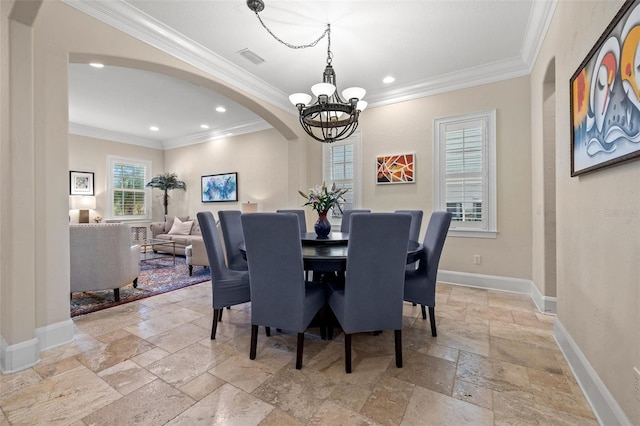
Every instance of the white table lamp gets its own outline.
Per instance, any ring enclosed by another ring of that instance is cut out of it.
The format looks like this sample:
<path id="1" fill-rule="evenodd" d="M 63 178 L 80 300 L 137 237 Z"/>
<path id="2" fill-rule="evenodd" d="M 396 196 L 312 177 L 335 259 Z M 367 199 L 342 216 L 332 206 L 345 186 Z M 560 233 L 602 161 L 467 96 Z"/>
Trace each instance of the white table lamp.
<path id="1" fill-rule="evenodd" d="M 245 203 L 241 203 L 241 209 L 242 213 L 254 213 L 258 211 L 258 207 L 257 203 L 254 203 L 249 202 Z"/>
<path id="2" fill-rule="evenodd" d="M 71 209 L 75 209 L 79 210 L 79 223 L 89 223 L 89 209 L 96 209 L 96 196 L 71 196 L 70 201 Z"/>

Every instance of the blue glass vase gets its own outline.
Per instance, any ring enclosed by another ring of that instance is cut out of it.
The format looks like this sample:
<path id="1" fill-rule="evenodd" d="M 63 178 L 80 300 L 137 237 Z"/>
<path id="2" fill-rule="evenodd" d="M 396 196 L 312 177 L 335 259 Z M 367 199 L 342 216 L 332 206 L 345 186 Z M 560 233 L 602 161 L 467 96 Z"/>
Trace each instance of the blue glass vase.
<path id="1" fill-rule="evenodd" d="M 318 212 L 319 216 L 317 221 L 314 225 L 314 229 L 318 239 L 327 239 L 329 234 L 331 230 L 331 225 L 327 218 L 327 211 Z"/>

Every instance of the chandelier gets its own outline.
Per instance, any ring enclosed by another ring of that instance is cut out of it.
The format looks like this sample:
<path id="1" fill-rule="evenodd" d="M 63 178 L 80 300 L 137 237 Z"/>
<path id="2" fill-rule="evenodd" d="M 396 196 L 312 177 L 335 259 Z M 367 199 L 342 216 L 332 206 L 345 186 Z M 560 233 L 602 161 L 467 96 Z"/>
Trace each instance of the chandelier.
<path id="1" fill-rule="evenodd" d="M 306 93 L 295 93 L 289 96 L 289 100 L 297 107 L 299 114 L 299 121 L 306 133 L 316 140 L 326 143 L 331 143 L 348 138 L 356 130 L 360 113 L 366 108 L 367 102 L 361 99 L 366 95 L 365 89 L 358 87 L 351 87 L 344 90 L 341 97 L 338 93 L 335 72 L 332 66 L 333 55 L 331 51 L 331 28 L 329 23 L 323 34 L 311 43 L 306 45 L 292 45 L 281 40 L 265 25 L 259 15 L 264 8 L 264 2 L 260 0 L 247 0 L 247 5 L 256 15 L 262 25 L 278 42 L 292 49 L 300 49 L 313 47 L 326 36 L 328 41 L 326 65 L 322 78 L 322 82 L 312 86 L 311 91 L 315 97 L 315 102 L 312 103 L 313 97 Z"/>

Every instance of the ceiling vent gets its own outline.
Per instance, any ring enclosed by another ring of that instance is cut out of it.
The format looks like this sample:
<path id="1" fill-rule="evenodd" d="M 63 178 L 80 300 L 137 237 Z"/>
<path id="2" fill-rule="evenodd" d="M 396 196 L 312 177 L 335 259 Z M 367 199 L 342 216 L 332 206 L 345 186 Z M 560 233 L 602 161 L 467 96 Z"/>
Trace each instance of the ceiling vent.
<path id="1" fill-rule="evenodd" d="M 251 62 L 256 65 L 258 65 L 264 62 L 265 62 L 265 60 L 247 48 L 244 49 L 237 52 L 239 54 Z"/>

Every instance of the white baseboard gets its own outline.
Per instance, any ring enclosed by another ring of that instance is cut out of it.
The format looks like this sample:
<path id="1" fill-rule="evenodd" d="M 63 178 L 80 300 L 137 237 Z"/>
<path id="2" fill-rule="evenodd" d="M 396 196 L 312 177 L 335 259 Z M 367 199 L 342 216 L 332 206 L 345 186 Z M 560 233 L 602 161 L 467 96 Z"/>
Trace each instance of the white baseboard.
<path id="1" fill-rule="evenodd" d="M 39 360 L 38 338 L 34 338 L 12 345 L 8 345 L 4 338 L 0 337 L 0 369 L 3 374 L 9 374 L 34 366 Z"/>
<path id="2" fill-rule="evenodd" d="M 544 296 L 540 291 L 538 287 L 532 282 L 531 289 L 531 296 L 533 300 L 540 312 L 553 314 L 557 314 L 557 298 L 555 297 Z"/>
<path id="3" fill-rule="evenodd" d="M 558 345 L 569 365 L 575 377 L 585 396 L 592 408 L 600 424 L 609 426 L 618 425 L 631 426 L 631 422 L 627 418 L 623 411 L 590 364 L 576 343 L 557 317 L 554 322 L 554 337 Z"/>
<path id="4" fill-rule="evenodd" d="M 39 362 L 39 352 L 71 342 L 73 339 L 74 327 L 71 319 L 36 329 L 35 333 L 37 337 L 11 345 L 7 344 L 6 340 L 0 335 L 0 371 L 5 374 L 9 374 L 32 367 Z"/>
<path id="5" fill-rule="evenodd" d="M 36 333 L 39 343 L 39 350 L 42 351 L 56 347 L 70 342 L 73 340 L 74 332 L 74 322 L 69 318 L 68 320 L 60 322 L 36 329 Z"/>
<path id="6" fill-rule="evenodd" d="M 540 312 L 547 313 L 556 314 L 556 298 L 552 297 L 543 296 L 533 282 L 529 280 L 518 278 L 487 275 L 460 272 L 443 270 L 438 270 L 438 282 L 440 282 L 457 285 L 461 285 L 479 288 L 519 293 L 530 295 Z"/>

